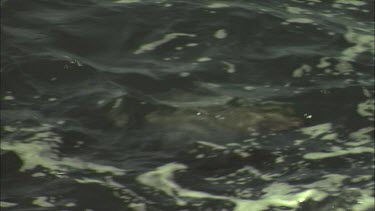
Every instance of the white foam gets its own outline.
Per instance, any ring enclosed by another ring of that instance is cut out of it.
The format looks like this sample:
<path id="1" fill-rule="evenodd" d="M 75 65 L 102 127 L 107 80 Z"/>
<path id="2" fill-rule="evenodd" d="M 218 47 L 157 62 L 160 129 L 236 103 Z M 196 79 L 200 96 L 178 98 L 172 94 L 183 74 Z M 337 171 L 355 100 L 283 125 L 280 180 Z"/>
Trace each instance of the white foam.
<path id="1" fill-rule="evenodd" d="M 235 65 L 231 63 L 223 61 L 222 63 L 226 65 L 227 67 L 227 71 L 226 69 L 227 73 L 235 73 L 236 71 Z"/>
<path id="2" fill-rule="evenodd" d="M 306 159 L 313 160 L 329 158 L 334 157 L 336 157 L 349 154 L 355 154 L 370 153 L 374 153 L 374 148 L 368 147 L 353 147 L 355 148 L 342 149 L 338 149 L 334 150 L 331 152 L 316 152 L 308 153 L 303 156 Z"/>
<path id="3" fill-rule="evenodd" d="M 315 66 L 320 69 L 329 67 L 331 64 L 328 60 L 331 58 L 328 57 L 323 57 L 320 59 L 320 63 L 317 65 Z"/>
<path id="4" fill-rule="evenodd" d="M 10 95 L 6 95 L 8 96 L 4 96 L 3 99 L 3 100 L 10 101 L 15 100 L 15 97 Z"/>
<path id="5" fill-rule="evenodd" d="M 38 166 L 45 168 L 48 173 L 58 176 L 62 176 L 71 169 L 90 170 L 99 173 L 110 173 L 114 175 L 124 175 L 126 171 L 115 167 L 102 165 L 84 161 L 77 158 L 62 157 L 56 150 L 62 142 L 61 137 L 49 130 L 53 127 L 48 125 L 32 128 L 19 128 L 18 131 L 30 132 L 34 132 L 33 136 L 22 141 L 16 140 L 9 142 L 1 141 L 1 149 L 15 152 L 22 161 L 22 165 L 20 169 L 21 172 L 33 169 Z"/>
<path id="6" fill-rule="evenodd" d="M 256 89 L 255 87 L 251 86 L 245 86 L 242 88 L 248 91 L 252 91 Z"/>
<path id="7" fill-rule="evenodd" d="M 214 3 L 210 4 L 206 7 L 211 8 L 215 8 L 213 9 L 218 8 L 223 8 L 230 7 L 230 5 L 229 4 L 221 3 Z"/>
<path id="8" fill-rule="evenodd" d="M 57 174 L 63 172 L 68 171 L 67 167 L 68 168 L 87 170 L 91 170 L 100 173 L 111 173 L 115 175 L 124 175 L 124 170 L 120 169 L 114 167 L 101 165 L 83 161 L 76 158 L 72 158 L 60 157 L 56 154 L 55 154 L 53 149 L 56 145 L 50 143 L 46 143 L 38 141 L 30 143 L 11 142 L 13 143 L 1 143 L 1 148 L 4 150 L 9 150 L 15 152 L 22 159 L 23 163 L 19 171 L 24 171 L 28 170 L 33 169 L 38 166 L 48 169 L 49 173 L 53 174 Z"/>
<path id="9" fill-rule="evenodd" d="M 142 45 L 133 53 L 136 54 L 140 54 L 144 53 L 148 51 L 151 51 L 164 44 L 179 37 L 193 37 L 197 36 L 193 34 L 181 33 L 170 33 L 170 34 L 163 35 L 165 36 L 160 40 L 157 40 L 147 44 Z"/>
<path id="10" fill-rule="evenodd" d="M 141 175 L 137 177 L 137 181 L 143 184 L 163 192 L 168 195 L 175 198 L 176 199 L 178 204 L 180 205 L 184 205 L 187 203 L 186 202 L 178 198 L 175 194 L 176 190 L 182 189 L 181 188 L 178 184 L 174 183 L 173 179 L 174 175 L 173 175 L 175 171 L 178 171 L 187 169 L 186 165 L 175 163 L 170 163 L 163 166 L 157 168 L 153 171 L 148 172 Z"/>
<path id="11" fill-rule="evenodd" d="M 218 39 L 225 39 L 227 37 L 227 33 L 225 29 L 221 29 L 217 30 L 214 34 L 214 37 Z"/>
<path id="12" fill-rule="evenodd" d="M 4 131 L 10 132 L 14 132 L 17 131 L 17 128 L 10 126 L 3 126 Z"/>
<path id="13" fill-rule="evenodd" d="M 372 180 L 372 175 L 360 175 L 362 176 L 358 176 L 356 177 L 351 179 L 351 182 L 357 183 L 359 182 L 368 181 Z"/>
<path id="14" fill-rule="evenodd" d="M 33 204 L 40 207 L 52 207 L 56 206 L 48 201 L 48 197 L 42 196 L 38 197 L 37 196 L 35 200 L 33 200 L 32 204 Z"/>
<path id="15" fill-rule="evenodd" d="M 318 188 L 319 190 L 323 190 L 331 192 L 336 191 L 340 191 L 340 189 L 343 185 L 343 181 L 348 178 L 349 178 L 349 176 L 337 174 L 328 174 L 321 177 L 323 178 L 323 179 L 307 185 L 304 185 L 305 188 Z"/>
<path id="16" fill-rule="evenodd" d="M 196 159 L 200 159 L 205 158 L 205 155 L 203 154 L 199 154 L 195 156 Z"/>
<path id="17" fill-rule="evenodd" d="M 372 96 L 371 92 L 367 89 L 366 88 L 363 88 L 362 92 L 363 90 L 363 95 L 369 98 L 373 97 Z"/>
<path id="18" fill-rule="evenodd" d="M 113 106 L 112 105 L 112 109 L 114 109 L 119 108 L 122 103 L 123 99 L 121 98 L 117 98 L 119 99 L 116 99 Z"/>
<path id="19" fill-rule="evenodd" d="M 357 112 L 360 116 L 365 117 L 366 117 L 370 120 L 374 121 L 375 104 L 375 100 L 373 99 L 369 99 L 365 101 L 358 104 L 357 108 Z"/>
<path id="20" fill-rule="evenodd" d="M 66 204 L 63 206 L 68 207 L 74 207 L 78 205 L 73 202 L 70 202 Z"/>
<path id="21" fill-rule="evenodd" d="M 90 183 L 98 184 L 104 187 L 108 188 L 112 191 L 114 196 L 122 200 L 131 210 L 136 211 L 142 211 L 146 210 L 146 204 L 140 203 L 140 201 L 145 202 L 143 203 L 148 203 L 148 200 L 140 196 L 136 193 L 124 185 L 117 182 L 111 177 L 113 176 L 105 176 L 104 180 L 88 178 L 77 178 L 73 180 L 77 182 L 84 184 L 92 184 Z"/>
<path id="22" fill-rule="evenodd" d="M 101 186 L 109 187 L 113 189 L 121 189 L 125 188 L 124 186 L 114 181 L 113 180 L 112 178 L 108 177 L 106 177 L 106 180 L 102 181 L 102 180 L 87 178 L 73 179 L 77 182 L 82 184 L 86 184 L 95 183 L 103 185 Z"/>
<path id="23" fill-rule="evenodd" d="M 251 166 L 246 166 L 242 168 L 237 170 L 234 172 L 227 175 L 220 176 L 216 177 L 208 177 L 204 179 L 207 181 L 214 182 L 218 182 L 224 180 L 228 180 L 226 179 L 234 177 L 239 174 L 245 176 L 239 179 L 240 180 L 249 180 L 250 177 L 254 177 L 265 181 L 270 181 L 274 175 L 261 174 L 261 172 L 255 168 Z"/>
<path id="24" fill-rule="evenodd" d="M 357 200 L 357 204 L 356 204 L 352 207 L 352 211 L 363 211 L 374 210 L 375 205 L 375 201 L 373 195 L 373 191 L 369 191 L 370 193 L 367 192 L 362 190 L 356 189 L 361 192 L 362 196 Z"/>
<path id="25" fill-rule="evenodd" d="M 190 73 L 188 72 L 182 72 L 178 75 L 181 77 L 186 77 L 190 76 Z"/>
<path id="26" fill-rule="evenodd" d="M 336 133 L 330 133 L 332 134 L 327 134 L 321 137 L 321 140 L 336 140 L 338 138 L 338 134 Z"/>
<path id="27" fill-rule="evenodd" d="M 344 36 L 347 41 L 354 44 L 355 45 L 343 50 L 341 58 L 344 60 L 350 61 L 354 61 L 357 56 L 362 53 L 366 52 L 370 52 L 374 55 L 374 38 L 373 34 L 369 35 L 362 32 L 354 31 L 354 29 L 349 28 L 347 32 Z"/>
<path id="28" fill-rule="evenodd" d="M 298 78 L 302 77 L 306 72 L 310 72 L 312 69 L 312 67 L 308 65 L 304 64 L 302 66 L 294 70 L 292 74 L 293 77 Z"/>
<path id="29" fill-rule="evenodd" d="M 340 4 L 344 4 L 356 6 L 361 6 L 366 5 L 366 2 L 359 0 L 336 0 L 335 3 Z"/>
<path id="30" fill-rule="evenodd" d="M 300 23 L 304 24 L 309 23 L 313 23 L 314 21 L 310 19 L 306 18 L 290 18 L 292 19 L 287 19 L 286 22 L 291 23 Z"/>
<path id="31" fill-rule="evenodd" d="M 127 206 L 130 208 L 134 211 L 146 211 L 146 204 L 142 203 L 131 203 Z"/>
<path id="32" fill-rule="evenodd" d="M 295 140 L 294 143 L 295 146 L 298 146 L 304 143 L 306 140 Z"/>
<path id="33" fill-rule="evenodd" d="M 17 205 L 18 204 L 9 202 L 1 201 L 0 202 L 0 207 L 2 208 L 6 208 L 10 207 L 17 206 Z"/>
<path id="34" fill-rule="evenodd" d="M 196 60 L 198 62 L 205 62 L 213 60 L 212 59 L 208 57 L 202 57 Z"/>
<path id="35" fill-rule="evenodd" d="M 302 9 L 298 7 L 294 7 L 288 6 L 286 8 L 287 12 L 294 14 L 300 14 L 308 12 L 308 10 Z"/>
<path id="36" fill-rule="evenodd" d="M 346 75 L 352 73 L 350 72 L 354 72 L 353 66 L 348 62 L 346 61 L 339 61 L 335 66 L 334 70 L 335 69 L 339 74 L 340 72 L 340 75 Z"/>
<path id="37" fill-rule="evenodd" d="M 33 177 L 43 177 L 47 176 L 45 173 L 41 172 L 35 172 L 37 173 L 33 173 L 32 176 Z"/>
<path id="38" fill-rule="evenodd" d="M 208 147 L 212 148 L 210 149 L 222 150 L 227 149 L 227 147 L 213 143 L 209 142 L 201 141 L 197 141 L 196 143 L 203 146 Z"/>
<path id="39" fill-rule="evenodd" d="M 184 46 L 188 47 L 194 47 L 200 45 L 197 43 L 189 43 Z"/>
<path id="40" fill-rule="evenodd" d="M 122 4 L 131 3 L 137 3 L 141 1 L 139 0 L 116 0 L 115 3 L 124 3 Z"/>
<path id="41" fill-rule="evenodd" d="M 303 134 L 308 135 L 312 138 L 314 139 L 323 134 L 332 133 L 332 124 L 330 123 L 323 123 L 325 124 L 321 124 L 313 126 L 307 127 L 300 129 L 300 130 Z"/>
<path id="42" fill-rule="evenodd" d="M 174 172 L 187 169 L 186 165 L 175 163 L 170 163 L 143 174 L 137 177 L 137 181 L 144 185 L 154 188 L 156 190 L 161 191 L 175 199 L 178 205 L 186 205 L 187 203 L 183 198 L 215 199 L 227 201 L 234 203 L 235 205 L 234 211 L 249 211 L 249 207 L 253 211 L 262 211 L 267 209 L 272 206 L 283 206 L 291 208 L 297 208 L 300 203 L 308 199 L 311 199 L 317 201 L 321 200 L 327 196 L 326 193 L 313 189 L 311 189 L 296 193 L 288 188 L 292 186 L 284 185 L 284 190 L 277 192 L 271 192 L 276 189 L 271 187 L 263 189 L 264 195 L 258 200 L 249 200 L 226 196 L 215 195 L 199 191 L 190 190 L 183 188 L 173 181 Z M 277 184 L 273 184 L 274 187 Z"/>
<path id="43" fill-rule="evenodd" d="M 358 146 L 363 145 L 369 143 L 371 143 L 373 140 L 371 136 L 368 133 L 373 131 L 374 129 L 374 127 L 365 127 L 367 128 L 363 128 L 355 132 L 350 133 L 349 138 L 355 141 L 351 142 L 346 142 L 345 145 L 354 146 Z"/>

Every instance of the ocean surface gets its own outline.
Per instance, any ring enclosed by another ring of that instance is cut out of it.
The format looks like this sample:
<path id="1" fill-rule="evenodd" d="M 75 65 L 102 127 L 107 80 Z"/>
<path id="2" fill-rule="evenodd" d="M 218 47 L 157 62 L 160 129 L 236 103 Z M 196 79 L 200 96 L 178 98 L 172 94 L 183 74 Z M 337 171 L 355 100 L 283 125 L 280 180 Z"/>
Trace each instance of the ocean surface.
<path id="1" fill-rule="evenodd" d="M 374 0 L 225 0 L 219 1 L 203 0 L 1 0 L 1 210 L 8 211 L 363 211 L 374 211 Z"/>

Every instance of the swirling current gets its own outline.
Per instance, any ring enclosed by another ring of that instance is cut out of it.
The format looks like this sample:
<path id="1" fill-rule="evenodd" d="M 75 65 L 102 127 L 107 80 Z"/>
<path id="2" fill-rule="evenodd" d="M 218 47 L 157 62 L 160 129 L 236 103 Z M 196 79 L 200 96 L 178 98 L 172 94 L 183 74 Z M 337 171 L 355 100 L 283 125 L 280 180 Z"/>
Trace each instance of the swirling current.
<path id="1" fill-rule="evenodd" d="M 215 211 L 370 211 L 374 209 L 374 0 L 224 0 L 220 1 L 206 0 L 1 0 L 1 210 L 18 211 Z"/>

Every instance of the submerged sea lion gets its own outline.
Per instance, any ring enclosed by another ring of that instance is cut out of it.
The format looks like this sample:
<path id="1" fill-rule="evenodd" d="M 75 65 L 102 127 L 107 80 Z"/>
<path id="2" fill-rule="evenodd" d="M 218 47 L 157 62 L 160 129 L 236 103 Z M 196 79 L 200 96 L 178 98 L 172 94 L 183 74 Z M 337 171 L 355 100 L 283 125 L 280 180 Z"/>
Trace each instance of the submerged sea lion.
<path id="1" fill-rule="evenodd" d="M 300 120 L 292 115 L 293 113 L 291 109 L 285 106 L 281 105 L 264 104 L 258 105 L 233 105 L 229 103 L 221 106 L 193 107 L 175 109 L 174 111 L 162 112 L 158 111 L 149 113 L 145 117 L 146 122 L 154 124 L 175 124 L 188 123 L 192 124 L 205 125 L 209 126 L 213 124 L 225 128 L 246 132 L 256 132 L 254 131 L 263 132 L 272 132 L 292 128 L 300 125 Z"/>
<path id="2" fill-rule="evenodd" d="M 168 148 L 179 143 L 190 143 L 196 141 L 205 141 L 219 143 L 231 142 L 247 138 L 253 133 L 269 133 L 294 128 L 300 126 L 302 121 L 295 116 L 290 106 L 274 103 L 262 103 L 252 104 L 245 100 L 236 98 L 223 103 L 207 103 L 203 104 L 185 103 L 157 103 L 153 104 L 141 102 L 135 103 L 132 100 L 126 99 L 121 100 L 122 107 L 118 105 L 114 106 L 110 113 L 111 118 L 117 127 L 127 127 L 131 130 L 138 130 L 136 143 L 142 140 L 157 140 L 157 143 L 163 148 Z M 139 138 L 144 136 L 148 138 Z"/>

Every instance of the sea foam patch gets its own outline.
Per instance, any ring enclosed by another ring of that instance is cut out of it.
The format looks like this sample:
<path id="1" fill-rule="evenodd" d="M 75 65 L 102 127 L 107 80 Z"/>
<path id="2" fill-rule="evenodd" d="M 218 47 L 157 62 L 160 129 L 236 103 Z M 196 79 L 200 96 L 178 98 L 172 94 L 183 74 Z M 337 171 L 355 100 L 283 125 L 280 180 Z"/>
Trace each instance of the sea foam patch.
<path id="1" fill-rule="evenodd" d="M 345 155 L 370 155 L 374 153 L 374 149 L 369 145 L 372 138 L 369 133 L 373 131 L 374 127 L 365 127 L 344 135 L 340 131 L 333 123 L 325 123 L 295 130 L 308 138 L 300 141 L 301 150 L 296 153 L 288 154 L 288 150 L 282 149 L 272 153 L 285 160 L 282 162 L 274 162 L 271 170 L 260 166 L 259 169 L 252 166 L 251 161 L 246 161 L 247 166 L 236 168 L 226 174 L 222 174 L 217 170 L 212 171 L 213 176 L 205 177 L 203 181 L 211 185 L 210 190 L 215 190 L 215 186 L 226 187 L 226 194 L 214 193 L 201 189 L 197 191 L 192 188 L 184 188 L 183 175 L 180 182 L 176 182 L 175 175 L 178 171 L 182 174 L 194 174 L 195 168 L 190 169 L 187 165 L 179 163 L 169 163 L 142 174 L 136 178 L 139 183 L 148 187 L 160 194 L 173 199 L 177 206 L 189 206 L 200 201 L 218 200 L 225 204 L 232 203 L 234 211 L 252 210 L 256 211 L 269 210 L 270 208 L 287 207 L 291 210 L 297 210 L 314 203 L 316 207 L 325 206 L 326 198 L 331 205 L 340 209 L 345 209 L 365 211 L 375 206 L 369 200 L 373 194 L 371 189 L 348 188 L 347 184 L 353 176 L 333 171 L 310 176 L 311 168 L 316 168 L 311 163 L 319 162 L 324 166 L 327 158 L 337 157 L 339 163 L 345 160 Z M 256 137 L 239 143 L 234 142 L 222 145 L 201 141 L 196 142 L 197 147 L 192 153 L 200 157 L 193 162 L 199 162 L 206 159 L 213 165 L 222 165 L 215 162 L 230 154 L 235 155 L 234 151 L 247 148 L 262 149 L 265 143 L 259 143 L 255 146 L 250 143 L 259 142 L 261 137 Z M 364 182 L 368 184 L 372 175 L 367 175 L 365 171 L 359 172 L 353 183 Z M 352 194 L 350 200 L 341 204 L 336 204 L 340 197 L 345 194 Z M 349 165 L 367 165 L 359 158 L 354 158 Z M 297 167 L 301 170 L 290 175 L 290 180 L 285 178 L 285 173 L 290 174 L 291 170 Z M 313 140 L 323 140 L 318 147 L 314 146 Z M 238 160 L 232 162 L 241 162 L 241 159 L 248 159 L 248 157 L 237 156 Z M 315 152 L 308 147 L 318 148 L 323 150 Z M 292 158 L 299 160 L 290 162 Z M 274 168 L 279 169 L 275 174 Z"/>
<path id="2" fill-rule="evenodd" d="M 343 149 L 339 148 L 337 149 L 333 149 L 329 152 L 313 152 L 305 154 L 304 157 L 306 159 L 313 160 L 329 158 L 334 157 L 351 154 L 373 153 L 374 153 L 374 148 L 368 147 L 352 147 L 354 148 L 349 148 Z"/>
<path id="3" fill-rule="evenodd" d="M 166 34 L 162 39 L 158 40 L 145 44 L 141 45 L 138 49 L 134 51 L 134 54 L 142 54 L 155 49 L 160 46 L 173 40 L 179 37 L 196 37 L 196 35 L 195 34 L 179 33 L 169 33 L 171 34 Z"/>
<path id="4" fill-rule="evenodd" d="M 296 208 L 304 201 L 310 199 L 317 201 L 324 199 L 327 195 L 326 193 L 314 189 L 310 189 L 302 191 L 298 191 L 286 184 L 277 184 L 275 183 L 263 189 L 264 194 L 260 199 L 256 200 L 245 199 L 227 196 L 215 195 L 200 191 L 185 189 L 175 182 L 173 178 L 176 171 L 187 170 L 187 166 L 179 163 L 170 163 L 163 166 L 161 166 L 152 171 L 143 174 L 137 177 L 138 182 L 142 184 L 150 187 L 158 191 L 164 192 L 164 194 L 168 195 L 176 200 L 177 205 L 183 206 L 187 204 L 189 198 L 194 199 L 211 199 L 222 200 L 232 202 L 235 206 L 233 211 L 247 211 L 250 209 L 254 211 L 261 211 L 266 210 L 271 207 L 283 207 Z"/>
<path id="5" fill-rule="evenodd" d="M 4 201 L 0 201 L 0 207 L 5 208 L 17 206 L 17 204 L 15 203 L 8 202 Z"/>
<path id="6" fill-rule="evenodd" d="M 373 35 L 374 31 L 370 32 L 371 33 L 367 32 L 367 29 L 360 30 L 356 30 L 352 28 L 347 28 L 347 32 L 344 36 L 346 40 L 354 45 L 344 50 L 341 57 L 344 60 L 351 61 L 355 61 L 355 57 L 356 59 L 360 53 L 368 52 L 374 55 L 374 37 Z M 371 27 L 373 26 L 368 26 Z"/>
<path id="7" fill-rule="evenodd" d="M 225 39 L 228 35 L 226 30 L 224 29 L 220 29 L 218 30 L 214 33 L 214 37 L 218 39 Z"/>
<path id="8" fill-rule="evenodd" d="M 115 3 L 123 3 L 121 4 L 135 3 L 142 2 L 139 0 L 116 0 Z"/>
<path id="9" fill-rule="evenodd" d="M 302 133 L 307 135 L 311 137 L 309 138 L 316 138 L 324 134 L 332 134 L 333 132 L 332 123 L 323 123 L 325 124 L 321 124 L 313 126 L 302 128 L 300 130 Z"/>
<path id="10" fill-rule="evenodd" d="M 44 196 L 39 196 L 41 197 L 37 197 L 33 200 L 32 204 L 33 204 L 40 207 L 54 207 L 55 205 L 49 201 L 48 197 Z"/>
<path id="11" fill-rule="evenodd" d="M 373 99 L 369 99 L 365 101 L 358 104 L 357 109 L 358 114 L 361 116 L 365 117 L 370 120 L 373 121 L 374 121 L 375 102 L 375 100 Z"/>
<path id="12" fill-rule="evenodd" d="M 220 8 L 225 8 L 230 7 L 230 4 L 218 2 L 214 3 L 212 3 L 207 6 L 209 8 L 215 9 Z"/>
<path id="13" fill-rule="evenodd" d="M 2 141 L 0 146 L 2 150 L 8 150 L 16 153 L 22 161 L 22 165 L 19 171 L 25 171 L 34 169 L 38 166 L 42 167 L 50 174 L 57 176 L 61 176 L 67 173 L 71 170 L 78 169 L 92 171 L 98 173 L 109 173 L 115 175 L 125 175 L 125 170 L 114 167 L 102 165 L 80 160 L 79 158 L 65 157 L 58 153 L 58 148 L 61 143 L 62 145 L 62 138 L 52 131 L 52 125 L 45 124 L 39 127 L 29 128 L 20 128 L 15 130 L 15 132 L 30 132 L 33 134 L 24 140 Z"/>
<path id="14" fill-rule="evenodd" d="M 287 19 L 286 22 L 291 23 L 298 23 L 302 24 L 313 23 L 315 22 L 311 19 L 307 18 L 290 18 L 292 19 Z"/>

